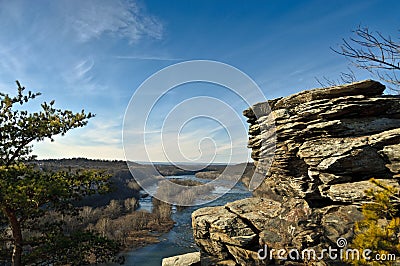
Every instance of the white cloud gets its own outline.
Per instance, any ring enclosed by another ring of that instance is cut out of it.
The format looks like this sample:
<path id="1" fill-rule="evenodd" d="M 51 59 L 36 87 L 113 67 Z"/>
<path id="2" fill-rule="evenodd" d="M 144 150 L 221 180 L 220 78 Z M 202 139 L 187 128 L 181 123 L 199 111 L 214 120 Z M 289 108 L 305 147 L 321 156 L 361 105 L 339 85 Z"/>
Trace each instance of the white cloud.
<path id="1" fill-rule="evenodd" d="M 108 34 L 120 37 L 127 38 L 132 44 L 146 35 L 153 38 L 160 39 L 162 36 L 163 27 L 159 20 L 155 17 L 145 12 L 144 8 L 137 3 L 132 1 L 124 0 L 109 1 L 105 0 L 87 0 L 85 1 L 68 1 L 69 10 L 65 14 L 67 21 L 67 26 L 71 26 L 73 31 L 76 33 L 79 40 L 85 42 L 90 40 L 99 38 L 102 34 Z"/>
<path id="2" fill-rule="evenodd" d="M 77 132 L 76 137 L 76 142 L 83 146 L 88 145 L 93 145 L 95 144 L 113 146 L 121 146 L 122 140 L 122 135 L 121 118 L 109 119 L 96 117 L 91 119 L 86 127 L 81 130 L 83 132 Z"/>
<path id="3" fill-rule="evenodd" d="M 79 78 L 84 78 L 87 73 L 93 68 L 94 64 L 94 60 L 92 59 L 83 59 L 75 65 L 74 70 L 76 73 L 76 77 Z"/>
<path id="4" fill-rule="evenodd" d="M 182 58 L 163 56 L 156 56 L 138 55 L 118 55 L 114 58 L 125 60 L 145 60 L 164 61 L 178 61 L 185 60 Z"/>
<path id="5" fill-rule="evenodd" d="M 40 159 L 53 158 L 65 158 L 80 157 L 104 159 L 124 159 L 121 137 L 121 119 L 114 119 L 116 120 L 101 118 L 102 119 L 93 118 L 86 127 L 72 130 L 64 136 L 56 136 L 54 143 L 47 140 L 38 143 L 34 143 L 34 148 L 33 153 L 38 154 Z"/>
<path id="6" fill-rule="evenodd" d="M 68 158 L 72 158 L 83 157 L 93 159 L 100 159 L 113 160 L 117 159 L 124 160 L 123 149 L 117 146 L 99 145 L 91 145 L 89 146 L 75 145 L 57 140 L 54 142 L 47 141 L 35 144 L 33 154 L 39 154 L 38 159 L 49 159 Z"/>
<path id="7" fill-rule="evenodd" d="M 107 91 L 108 87 L 103 84 L 100 84 L 95 77 L 96 73 L 92 70 L 95 66 L 95 60 L 91 57 L 76 59 L 74 63 L 71 63 L 71 67 L 63 69 L 61 73 L 62 77 L 64 81 L 68 86 L 69 90 L 76 94 L 97 94 L 102 92 Z"/>
<path id="8" fill-rule="evenodd" d="M 137 129 L 129 132 L 124 132 L 128 138 L 125 141 L 124 146 L 129 160 L 144 161 L 163 161 L 186 162 L 243 162 L 249 159 L 249 151 L 246 147 L 247 139 L 247 135 L 241 135 L 240 124 L 226 128 L 222 126 L 215 126 L 208 125 L 203 122 L 200 127 L 184 132 L 179 132 L 179 127 L 177 124 L 174 131 L 171 129 L 175 126 L 170 125 L 170 130 L 153 130 L 144 132 Z"/>
<path id="9" fill-rule="evenodd" d="M 105 82 L 103 76 L 99 77 L 98 69 L 104 69 L 104 55 L 114 48 L 117 44 L 126 47 L 137 42 L 142 38 L 146 37 L 158 39 L 162 38 L 163 26 L 159 19 L 147 12 L 144 6 L 139 4 L 134 0 L 76 0 L 44 1 L 40 4 L 25 0 L 19 1 L 0 1 L 0 51 L 0 79 L 12 81 L 18 79 L 26 84 L 26 81 L 42 86 L 47 83 L 55 83 L 69 94 L 98 94 L 110 89 L 110 83 Z M 107 41 L 107 46 L 101 45 Z"/>
<path id="10" fill-rule="evenodd" d="M 76 63 L 72 64 L 71 68 L 65 70 L 64 74 L 64 79 L 69 83 L 75 84 L 76 83 L 81 83 L 84 81 L 88 81 L 92 80 L 92 75 L 91 77 L 90 72 L 94 66 L 94 60 L 90 58 L 86 59 L 80 59 L 76 60 Z"/>

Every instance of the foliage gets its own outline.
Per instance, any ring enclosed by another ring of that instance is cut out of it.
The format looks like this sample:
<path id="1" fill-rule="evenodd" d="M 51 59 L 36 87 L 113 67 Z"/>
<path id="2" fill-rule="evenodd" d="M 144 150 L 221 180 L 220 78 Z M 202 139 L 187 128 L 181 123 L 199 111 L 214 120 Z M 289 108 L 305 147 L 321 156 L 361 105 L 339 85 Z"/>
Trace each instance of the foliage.
<path id="1" fill-rule="evenodd" d="M 0 208 L 2 215 L 7 220 L 4 235 L 13 247 L 12 265 L 35 264 L 34 258 L 47 258 L 45 254 L 61 254 L 69 250 L 75 249 L 78 244 L 80 253 L 86 257 L 89 253 L 96 258 L 101 258 L 115 253 L 113 246 L 106 240 L 88 232 L 77 234 L 64 235 L 62 228 L 62 221 L 50 221 L 40 226 L 40 219 L 50 212 L 57 212 L 61 214 L 77 215 L 78 211 L 72 204 L 73 202 L 95 193 L 107 191 L 109 176 L 97 171 L 45 171 L 30 161 L 34 158 L 31 154 L 32 150 L 31 142 L 50 139 L 59 134 L 63 135 L 69 130 L 84 126 L 94 115 L 90 113 L 86 114 L 83 110 L 78 113 L 54 108 L 54 101 L 41 103 L 41 111 L 32 112 L 22 109 L 24 105 L 37 97 L 40 93 L 25 92 L 17 80 L 18 90 L 17 95 L 13 97 L 6 94 L 0 93 Z M 63 261 L 60 257 L 55 255 L 50 258 L 55 265 L 59 258 Z M 6 245 L 3 245 L 2 252 L 7 253 Z M 83 257 L 76 256 L 72 259 L 80 259 Z"/>
<path id="2" fill-rule="evenodd" d="M 53 136 L 60 134 L 63 135 L 71 129 L 85 126 L 90 118 L 95 116 L 90 113 L 86 114 L 83 109 L 80 113 L 74 113 L 68 110 L 63 110 L 54 108 L 54 100 L 49 103 L 45 102 L 41 104 L 42 111 L 31 113 L 25 110 L 21 110 L 15 109 L 15 105 L 23 105 L 36 98 L 41 93 L 33 93 L 29 91 L 25 94 L 24 92 L 25 88 L 20 85 L 17 80 L 18 90 L 17 96 L 11 97 L 8 94 L 0 93 L 0 125 L 1 129 L 0 134 L 0 164 L 7 166 L 20 161 L 31 159 L 32 146 L 29 144 L 35 141 L 42 141 L 46 138 L 53 140 Z"/>
<path id="3" fill-rule="evenodd" d="M 108 262 L 115 259 L 115 255 L 119 250 L 119 245 L 115 242 L 108 239 L 87 231 L 76 231 L 69 235 L 59 234 L 61 233 L 57 232 L 47 232 L 46 237 L 38 239 L 36 245 L 37 245 L 35 249 L 25 255 L 23 259 L 23 264 L 36 265 L 47 265 L 51 264 L 56 265 L 78 265 L 100 263 Z"/>
<path id="4" fill-rule="evenodd" d="M 20 217 L 20 221 L 40 217 L 48 210 L 54 210 L 64 212 L 74 211 L 72 202 L 80 199 L 85 196 L 102 191 L 107 191 L 107 187 L 106 183 L 108 176 L 92 171 L 84 171 L 75 173 L 65 172 L 45 172 L 23 163 L 19 163 L 8 166 L 0 166 L 0 172 L 1 204 L 11 209 L 15 210 L 15 214 Z"/>
<path id="5" fill-rule="evenodd" d="M 383 184 L 375 179 L 371 179 L 371 182 L 375 184 L 379 189 L 373 188 L 366 191 L 367 195 L 373 200 L 368 203 L 363 204 L 362 211 L 364 219 L 356 223 L 355 228 L 355 233 L 356 235 L 350 248 L 355 248 L 359 250 L 364 250 L 369 249 L 373 252 L 368 256 L 375 259 L 377 254 L 382 255 L 394 254 L 398 257 L 400 254 L 400 245 L 399 241 L 400 237 L 399 196 L 399 190 L 391 186 Z M 354 260 L 353 265 L 392 265 L 394 261 L 367 261 L 361 257 L 360 260 Z"/>

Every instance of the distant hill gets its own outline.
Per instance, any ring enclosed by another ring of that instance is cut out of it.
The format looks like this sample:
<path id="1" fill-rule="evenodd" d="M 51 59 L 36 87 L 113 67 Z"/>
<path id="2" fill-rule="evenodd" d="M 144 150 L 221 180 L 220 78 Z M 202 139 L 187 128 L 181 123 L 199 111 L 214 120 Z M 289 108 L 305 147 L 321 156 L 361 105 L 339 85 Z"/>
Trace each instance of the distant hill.
<path id="1" fill-rule="evenodd" d="M 160 176 L 193 175 L 199 172 L 221 172 L 225 169 L 226 165 L 217 164 L 215 165 L 210 165 L 202 169 L 199 165 L 192 165 L 194 169 L 201 169 L 199 170 L 189 170 L 183 169 L 171 164 L 156 163 L 154 166 L 150 164 L 141 164 L 134 162 L 128 162 L 128 165 L 125 161 L 117 160 L 96 160 L 84 158 L 73 158 L 71 159 L 56 159 L 38 160 L 31 162 L 46 171 L 74 171 L 86 169 L 104 171 L 112 176 L 111 178 L 112 190 L 110 193 L 93 195 L 86 198 L 77 204 L 79 206 L 85 206 L 98 207 L 108 205 L 113 200 L 123 200 L 134 197 L 138 199 L 140 196 L 140 187 L 136 182 L 131 172 L 133 172 L 136 178 L 141 178 L 155 175 Z"/>

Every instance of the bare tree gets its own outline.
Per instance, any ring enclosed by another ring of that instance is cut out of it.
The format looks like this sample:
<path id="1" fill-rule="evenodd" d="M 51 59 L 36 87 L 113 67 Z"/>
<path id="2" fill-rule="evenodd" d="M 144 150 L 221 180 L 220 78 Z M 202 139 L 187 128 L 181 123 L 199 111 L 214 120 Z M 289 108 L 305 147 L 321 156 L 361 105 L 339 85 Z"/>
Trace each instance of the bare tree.
<path id="1" fill-rule="evenodd" d="M 341 84 L 344 84 L 356 82 L 357 80 L 356 76 L 352 69 L 349 66 L 348 68 L 348 72 L 341 72 L 339 78 L 337 79 L 331 79 L 325 76 L 322 77 L 322 79 L 315 77 L 316 81 L 323 87 L 333 86 L 337 86 Z"/>
<path id="2" fill-rule="evenodd" d="M 389 36 L 385 36 L 379 32 L 372 32 L 366 27 L 359 26 L 356 30 L 353 31 L 355 37 L 351 37 L 347 40 L 343 38 L 343 43 L 337 49 L 331 48 L 336 53 L 344 56 L 350 60 L 355 67 L 367 70 L 369 72 L 388 84 L 392 85 L 391 89 L 400 92 L 400 80 L 399 76 L 400 66 L 400 38 L 396 42 Z"/>

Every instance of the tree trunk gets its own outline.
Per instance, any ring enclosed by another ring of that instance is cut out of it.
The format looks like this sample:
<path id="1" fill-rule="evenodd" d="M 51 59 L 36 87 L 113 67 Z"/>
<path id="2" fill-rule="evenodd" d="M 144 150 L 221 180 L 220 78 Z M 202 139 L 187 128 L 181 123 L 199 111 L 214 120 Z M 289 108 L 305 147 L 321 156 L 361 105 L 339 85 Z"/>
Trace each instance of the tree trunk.
<path id="1" fill-rule="evenodd" d="M 22 266 L 22 247 L 23 241 L 21 228 L 20 223 L 17 218 L 15 214 L 15 211 L 10 208 L 6 207 L 5 210 L 9 221 L 11 226 L 13 236 L 14 244 L 13 252 L 12 257 L 12 265 L 15 266 Z"/>

